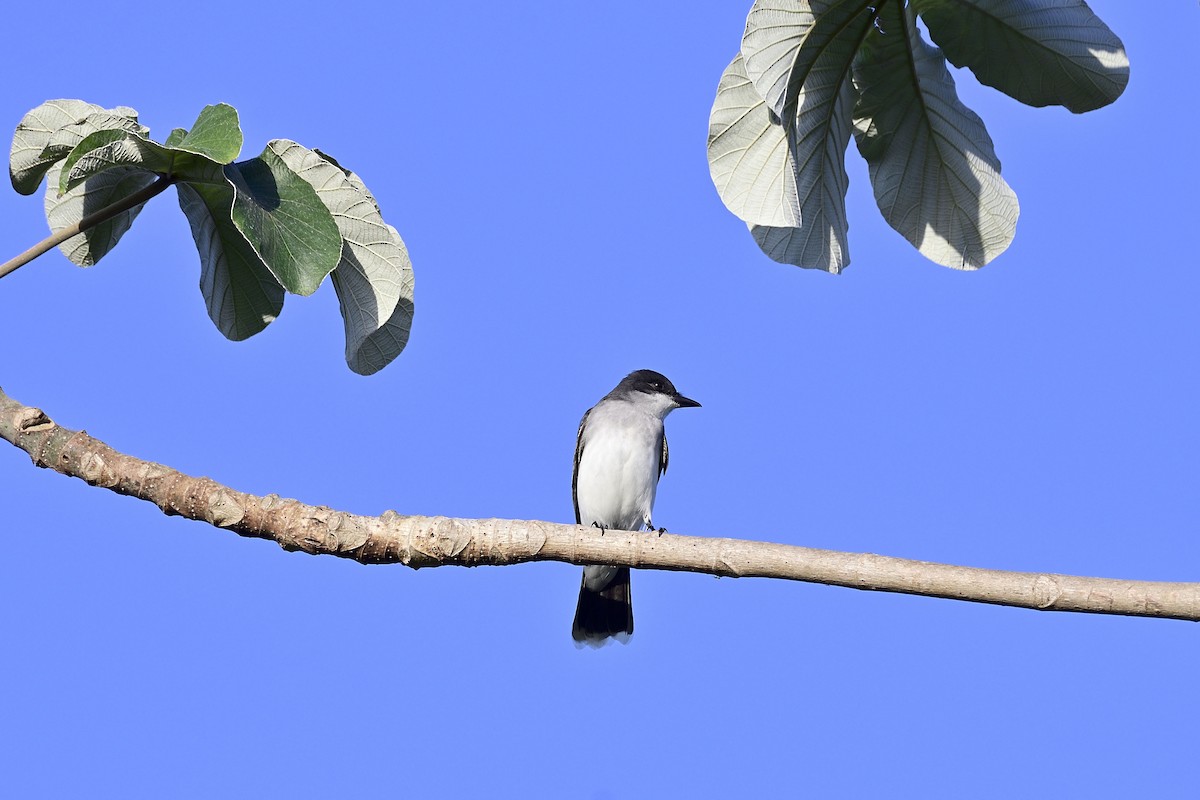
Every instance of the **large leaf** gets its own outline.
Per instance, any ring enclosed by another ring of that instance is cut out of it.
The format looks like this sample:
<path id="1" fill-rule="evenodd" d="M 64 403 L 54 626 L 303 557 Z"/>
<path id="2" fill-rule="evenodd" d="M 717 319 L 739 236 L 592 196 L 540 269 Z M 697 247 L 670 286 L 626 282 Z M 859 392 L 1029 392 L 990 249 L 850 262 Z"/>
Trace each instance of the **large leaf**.
<path id="1" fill-rule="evenodd" d="M 850 263 L 845 241 L 841 242 L 843 248 L 840 252 L 831 247 L 829 240 L 814 239 L 811 231 L 804 227 L 780 227 L 748 225 L 751 235 L 764 254 L 776 262 L 838 274 Z"/>
<path id="2" fill-rule="evenodd" d="M 169 171 L 171 161 L 168 152 L 161 146 L 121 130 L 101 130 L 86 136 L 68 155 L 61 164 L 58 191 L 64 193 L 101 172 L 119 167 L 136 167 L 149 172 L 164 173 Z"/>
<path id="3" fill-rule="evenodd" d="M 135 109 L 122 107 L 106 110 L 80 100 L 46 102 L 25 116 L 14 138 L 13 158 L 9 167 L 17 190 L 35 189 L 44 175 L 49 178 L 44 203 L 46 215 L 52 231 L 57 232 L 77 224 L 84 218 L 106 207 L 123 200 L 147 187 L 156 180 L 156 174 L 134 166 L 117 165 L 101 174 L 81 176 L 78 180 L 68 182 L 64 173 L 65 162 L 79 149 L 79 156 L 72 161 L 72 167 L 86 153 L 129 136 L 145 136 L 148 130 L 139 123 Z M 81 266 L 92 266 L 112 249 L 131 225 L 143 205 L 138 205 L 65 241 L 58 247 L 68 259 Z M 35 159 L 31 150 L 39 145 L 41 149 Z"/>
<path id="4" fill-rule="evenodd" d="M 132 133 L 145 137 L 149 135 L 149 130 L 140 124 L 134 111 L 130 109 L 113 109 L 91 113 L 76 122 L 61 127 L 51 135 L 42 154 L 44 158 L 61 159 L 65 158 L 83 141 L 95 133 L 106 132 Z"/>
<path id="5" fill-rule="evenodd" d="M 226 337 L 242 340 L 260 331 L 280 314 L 286 291 L 311 294 L 331 271 L 346 323 L 347 360 L 353 370 L 368 375 L 387 365 L 406 345 L 413 315 L 411 263 L 398 232 L 382 220 L 376 200 L 357 177 L 328 156 L 279 139 L 257 157 L 233 164 L 243 142 L 236 111 L 226 104 L 206 106 L 190 129 L 174 128 L 163 145 L 153 141 L 131 108 L 104 109 L 81 101 L 52 101 L 28 113 L 17 131 L 10 160 L 11 179 L 19 191 L 33 191 L 46 176 L 45 208 L 52 229 L 59 233 L 148 197 L 174 182 L 201 258 L 201 288 L 210 317 Z M 117 242 L 142 208 L 140 203 L 70 239 L 60 247 L 70 260 L 85 266 L 98 262 Z"/>
<path id="6" fill-rule="evenodd" d="M 231 215 L 233 222 L 280 284 L 290 292 L 307 296 L 316 290 L 326 275 L 336 267 L 341 257 L 342 239 L 335 222 L 311 185 L 295 174 L 268 145 L 258 157 L 226 166 L 223 171 L 236 190 Z"/>
<path id="7" fill-rule="evenodd" d="M 223 335 L 232 340 L 242 340 L 259 332 L 278 316 L 283 306 L 285 292 L 229 217 L 235 197 L 233 188 L 219 174 L 219 179 L 209 183 L 178 183 L 179 203 L 187 218 L 200 256 L 201 266 L 200 286 L 209 316 Z"/>
<path id="8" fill-rule="evenodd" d="M 65 191 L 103 171 L 119 167 L 135 167 L 162 175 L 168 175 L 177 181 L 193 181 L 205 183 L 216 181 L 227 182 L 221 171 L 222 164 L 205 156 L 178 148 L 161 145 L 137 133 L 115 130 L 102 130 L 89 135 L 79 142 L 62 163 L 59 191 Z"/>
<path id="9" fill-rule="evenodd" d="M 750 225 L 749 229 L 753 238 L 764 254 L 776 262 L 802 266 L 806 266 L 810 246 L 809 239 L 803 228 Z M 825 270 L 833 274 L 839 274 L 844 264 L 830 263 Z"/>
<path id="10" fill-rule="evenodd" d="M 840 47 L 826 47 L 798 97 L 794 121 L 789 130 L 771 113 L 745 74 L 740 56 L 724 71 L 710 121 L 709 159 L 712 177 L 725 204 L 749 224 L 762 249 L 776 261 L 838 273 L 849 263 L 845 202 L 848 183 L 843 157 L 850 138 L 853 91 L 848 72 L 858 40 L 851 34 Z M 864 14 L 863 25 L 869 24 L 869 16 Z"/>
<path id="11" fill-rule="evenodd" d="M 954 66 L 970 68 L 979 80 L 1031 106 L 1061 105 L 1078 114 L 1115 102 L 1128 83 L 1129 63 L 1121 40 L 1080 0 L 913 0 L 913 4 L 928 28 L 930 35 Z"/>
<path id="12" fill-rule="evenodd" d="M 373 197 L 357 177 L 341 168 L 334 159 L 287 140 L 273 140 L 267 145 L 297 174 L 312 186 L 333 217 L 343 240 L 341 258 L 332 276 L 345 326 L 347 364 L 357 373 L 367 375 L 377 372 L 399 355 L 407 342 L 413 315 L 413 274 L 406 248 L 395 229 L 384 222 Z"/>
<path id="13" fill-rule="evenodd" d="M 188 134 L 188 130 L 183 128 L 174 128 L 164 142 L 164 146 L 170 148 L 176 148 Z"/>
<path id="14" fill-rule="evenodd" d="M 224 104 L 205 106 L 190 132 L 183 129 L 174 129 L 164 146 L 148 139 L 148 130 L 137 124 L 136 119 L 126 120 L 119 117 L 105 118 L 105 114 L 91 114 L 80 123 L 64 127 L 53 134 L 44 154 L 66 152 L 59 190 L 64 192 L 81 182 L 108 169 L 125 166 L 136 167 L 184 181 L 211 182 L 221 166 L 232 161 L 240 151 L 242 140 L 236 109 Z M 76 131 L 97 129 L 79 139 Z"/>
<path id="15" fill-rule="evenodd" d="M 738 214 L 750 224 L 756 240 L 770 257 L 787 263 L 839 273 L 849 262 L 845 202 L 848 180 L 844 166 L 845 151 L 849 141 L 854 91 L 850 76 L 855 56 L 875 19 L 864 0 L 758 0 L 751 9 L 742 43 L 746 77 L 754 83 L 753 89 L 739 85 L 732 74 L 726 86 L 731 100 L 749 106 L 756 92 L 771 110 L 765 114 L 752 108 L 739 123 L 749 155 L 784 136 L 791 180 L 782 184 L 787 191 L 776 213 Z M 754 192 L 748 173 L 727 182 L 730 189 L 746 191 L 749 199 L 765 192 Z M 782 135 L 764 126 L 781 119 Z"/>
<path id="16" fill-rule="evenodd" d="M 224 103 L 207 106 L 202 110 L 190 131 L 179 129 L 173 130 L 167 141 L 167 146 L 203 156 L 221 164 L 231 163 L 239 154 L 243 143 L 243 138 L 236 109 Z"/>
<path id="17" fill-rule="evenodd" d="M 66 156 L 75 145 L 87 135 L 103 128 L 134 126 L 138 127 L 135 110 L 122 107 L 107 112 L 100 106 L 79 100 L 61 99 L 46 102 L 26 114 L 16 128 L 10 155 L 10 178 L 15 190 L 22 194 L 33 194 L 52 165 Z M 104 119 L 112 120 L 107 124 L 102 123 Z"/>
<path id="18" fill-rule="evenodd" d="M 708 147 L 708 157 L 711 177 L 723 202 L 730 211 L 745 221 L 758 225 L 793 226 L 801 223 L 801 210 L 793 159 L 789 156 L 787 138 L 779 118 L 772 113 L 745 73 L 743 57 L 739 55 L 722 74 L 710 116 Z"/>
<path id="19" fill-rule="evenodd" d="M 125 167 L 109 170 L 86 181 L 62 195 L 58 193 L 61 164 L 54 164 L 49 171 L 44 203 L 46 216 L 52 231 L 57 232 L 76 224 L 88 215 L 122 200 L 144 189 L 157 179 L 156 175 L 137 168 Z M 128 229 L 144 204 L 140 204 L 94 226 L 60 244 L 59 249 L 72 262 L 81 266 L 92 266 L 113 248 Z"/>
<path id="20" fill-rule="evenodd" d="M 406 248 L 397 229 L 387 223 L 390 239 L 402 250 L 403 260 L 399 277 L 401 284 L 400 297 L 392 314 L 380 329 L 367 337 L 359 351 L 359 360 L 365 365 L 372 363 L 385 363 L 406 347 L 414 316 L 413 289 L 413 273 Z M 366 291 L 358 277 L 358 269 L 345 271 L 335 270 L 333 276 L 335 289 L 343 306 L 355 295 Z M 342 166 L 331 156 L 319 150 L 313 150 L 320 156 L 343 171 L 350 183 L 368 199 L 377 212 L 381 212 L 378 202 L 358 175 Z M 371 273 L 368 277 L 373 283 L 376 279 Z"/>
<path id="21" fill-rule="evenodd" d="M 1000 176 L 1000 164 L 981 119 L 959 101 L 941 52 L 922 42 L 912 19 L 898 3 L 881 4 L 877 26 L 869 34 L 854 66 L 854 79 L 860 96 L 855 111 L 855 135 L 860 153 L 866 158 L 876 200 L 886 220 L 928 258 L 946 266 L 968 269 L 981 267 L 1006 249 L 1013 239 L 1019 209 L 1016 196 Z"/>
<path id="22" fill-rule="evenodd" d="M 352 317 L 348 309 L 370 308 L 379 283 L 363 262 L 354 257 L 345 260 L 332 276 L 347 330 L 347 361 L 351 369 L 360 374 L 370 375 L 386 366 L 404 349 L 408 341 L 414 317 L 413 278 L 406 249 L 396 228 L 387 224 L 389 238 L 402 252 L 406 266 L 401 276 L 400 295 L 393 311 L 379 327 L 370 332 L 370 326 L 377 323 L 370 315 L 359 321 Z"/>
<path id="23" fill-rule="evenodd" d="M 850 54 L 845 61 L 845 71 L 849 74 L 849 57 L 853 56 L 871 19 L 868 8 L 874 5 L 870 0 L 755 0 L 748 17 L 741 47 L 746 66 L 745 72 L 776 115 L 785 120 L 793 116 L 806 80 L 817 61 L 830 47 Z"/>

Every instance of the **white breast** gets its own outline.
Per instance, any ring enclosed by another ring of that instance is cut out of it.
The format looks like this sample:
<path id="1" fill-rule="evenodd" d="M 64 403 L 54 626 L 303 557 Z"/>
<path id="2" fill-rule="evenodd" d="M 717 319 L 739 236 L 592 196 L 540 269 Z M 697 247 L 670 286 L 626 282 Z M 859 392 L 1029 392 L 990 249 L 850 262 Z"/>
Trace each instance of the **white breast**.
<path id="1" fill-rule="evenodd" d="M 663 423 L 660 418 L 636 409 L 630 403 L 613 402 L 599 405 L 589 415 L 584 435 L 584 447 L 578 468 L 576 495 L 582 524 L 622 530 L 637 530 L 651 517 L 658 480 Z"/>

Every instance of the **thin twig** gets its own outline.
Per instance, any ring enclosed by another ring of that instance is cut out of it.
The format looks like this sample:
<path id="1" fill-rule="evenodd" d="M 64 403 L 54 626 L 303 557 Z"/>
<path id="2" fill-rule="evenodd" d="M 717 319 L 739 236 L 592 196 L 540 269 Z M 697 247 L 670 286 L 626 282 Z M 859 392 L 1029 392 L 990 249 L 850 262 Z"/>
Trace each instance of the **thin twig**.
<path id="1" fill-rule="evenodd" d="M 154 183 L 116 202 L 82 218 L 79 222 L 55 233 L 0 266 L 0 279 L 9 274 L 51 249 L 94 226 L 142 204 L 162 192 L 176 180 L 172 176 L 160 176 Z"/>

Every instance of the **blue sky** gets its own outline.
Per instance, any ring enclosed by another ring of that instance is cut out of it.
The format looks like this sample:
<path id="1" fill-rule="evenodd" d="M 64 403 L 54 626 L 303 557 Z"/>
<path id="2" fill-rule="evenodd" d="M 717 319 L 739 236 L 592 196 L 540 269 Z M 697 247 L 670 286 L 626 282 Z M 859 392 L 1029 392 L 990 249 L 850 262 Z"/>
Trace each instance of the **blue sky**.
<path id="1" fill-rule="evenodd" d="M 0 282 L 0 383 L 9 394 L 126 452 L 255 493 L 275 493 L 354 512 L 571 520 L 570 460 L 579 416 L 630 369 L 657 368 L 705 406 L 669 419 L 672 465 L 660 488 L 655 521 L 681 534 L 751 538 L 987 567 L 1161 580 L 1198 580 L 1197 477 L 1200 472 L 1195 161 L 1189 150 L 1200 103 L 1192 55 L 1200 11 L 1194 3 L 1135 4 L 1098 0 L 1091 6 L 1125 42 L 1133 69 L 1118 103 L 1088 115 L 1025 107 L 955 72 L 961 98 L 984 118 L 1022 209 L 1015 244 L 983 271 L 964 275 L 926 262 L 880 219 L 858 154 L 848 157 L 851 266 L 838 277 L 770 263 L 716 197 L 705 161 L 706 122 L 720 73 L 736 51 L 749 2 L 615 7 L 571 3 L 211 4 L 196 12 L 135 4 L 111 14 L 68 2 L 52 25 L 38 6 L 9 8 L 0 111 L 9 132 L 28 109 L 57 96 L 135 107 L 159 140 L 213 102 L 239 109 L 249 157 L 277 136 L 327 151 L 361 175 L 411 249 L 416 275 L 416 322 L 407 352 L 371 379 L 348 371 L 333 288 L 288 300 L 280 319 L 251 341 L 228 343 L 208 321 L 198 289 L 199 260 L 172 191 L 151 202 L 114 253 L 87 271 L 52 253 Z M 569 636 L 579 568 L 560 564 L 412 571 L 288 553 L 32 467 L 21 451 L 0 449 L 0 495 L 6 546 L 0 569 L 5 674 L 0 691 L 0 793 L 15 797 L 847 797 L 1178 796 L 1195 788 L 1200 641 L 1186 622 L 1053 614 L 789 583 L 639 571 L 632 580 L 638 631 L 629 646 L 577 652 Z M 6 258 L 46 235 L 40 198 L 0 192 L 0 232 Z"/>

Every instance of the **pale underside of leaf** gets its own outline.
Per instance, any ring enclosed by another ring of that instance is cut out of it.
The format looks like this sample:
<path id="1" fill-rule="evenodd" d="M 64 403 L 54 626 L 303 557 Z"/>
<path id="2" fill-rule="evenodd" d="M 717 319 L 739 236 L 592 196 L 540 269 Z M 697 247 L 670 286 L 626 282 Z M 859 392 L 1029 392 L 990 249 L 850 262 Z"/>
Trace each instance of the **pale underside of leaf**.
<path id="1" fill-rule="evenodd" d="M 44 152 L 58 130 L 79 122 L 91 114 L 104 112 L 103 107 L 80 100 L 63 99 L 49 101 L 28 112 L 18 125 L 14 135 L 10 156 L 10 178 L 15 189 L 22 194 L 33 194 L 52 164 L 61 159 L 65 153 L 44 156 Z M 137 117 L 132 109 L 118 108 L 108 113 L 131 112 L 122 116 Z M 81 131 L 77 135 L 76 142 L 87 134 Z"/>
<path id="2" fill-rule="evenodd" d="M 343 240 L 341 258 L 331 277 L 338 297 L 345 326 L 347 364 L 357 373 L 367 375 L 382 369 L 402 351 L 407 342 L 413 316 L 413 271 L 407 251 L 397 231 L 383 220 L 373 197 L 359 179 L 322 154 L 286 140 L 274 140 L 268 145 L 293 171 L 310 184 L 333 217 Z"/>
<path id="3" fill-rule="evenodd" d="M 743 60 L 740 54 L 726 69 L 721 78 L 710 117 L 708 155 L 711 177 L 724 204 L 736 216 L 753 224 L 777 226 L 795 226 L 801 223 L 801 208 L 797 191 L 794 164 L 790 156 L 785 132 L 745 74 Z"/>
<path id="4" fill-rule="evenodd" d="M 200 288 L 210 317 L 220 332 L 231 340 L 240 341 L 259 332 L 279 315 L 283 307 L 284 291 L 229 219 L 229 212 L 233 202 L 233 188 L 216 183 L 194 185 L 180 182 L 178 189 L 180 206 L 188 220 L 201 262 Z"/>
<path id="5" fill-rule="evenodd" d="M 353 245 L 344 253 L 342 264 L 331 274 L 345 323 L 347 341 L 346 358 L 351 370 L 363 375 L 373 374 L 391 362 L 407 346 L 414 317 L 413 276 L 406 249 L 397 230 L 392 225 L 386 225 L 391 245 L 402 253 L 404 264 L 401 276 L 400 295 L 391 313 L 381 325 L 372 310 L 378 305 L 372 299 L 377 290 L 377 280 L 370 275 L 375 256 L 362 257 L 363 251 Z M 355 309 L 356 317 L 352 317 L 349 309 Z"/>
<path id="6" fill-rule="evenodd" d="M 131 134 L 112 130 L 95 133 L 85 138 L 63 162 L 60 177 L 60 191 L 64 192 L 104 171 L 120 167 L 134 167 L 159 174 L 167 172 L 170 166 L 169 154 L 161 146 Z M 89 143 L 95 141 L 99 146 L 89 148 Z"/>
<path id="7" fill-rule="evenodd" d="M 852 127 L 853 87 L 850 77 L 853 58 L 872 23 L 872 16 L 859 0 L 808 5 L 790 0 L 770 0 L 754 4 L 742 49 L 755 51 L 762 72 L 755 84 L 747 70 L 750 56 L 734 61 L 723 76 L 710 123 L 710 170 L 725 203 L 751 226 L 757 242 L 771 258 L 804 267 L 839 272 L 849 263 L 845 199 L 848 183 L 844 161 Z M 785 114 L 781 119 L 759 93 L 765 86 Z"/>
<path id="8" fill-rule="evenodd" d="M 323 159 L 341 170 L 353 186 L 366 197 L 367 197 L 378 212 L 380 209 L 378 202 L 365 184 L 357 174 L 342 165 L 331 155 L 317 148 L 313 148 L 313 151 Z"/>
<path id="9" fill-rule="evenodd" d="M 819 51 L 795 100 L 795 120 L 788 137 L 789 151 L 797 178 L 797 190 L 801 205 L 802 224 L 787 238 L 786 263 L 838 273 L 849 264 L 848 229 L 845 206 L 848 178 L 845 168 L 845 155 L 851 136 L 855 95 L 851 75 L 853 59 L 872 23 L 872 15 L 863 10 L 852 20 L 839 20 L 839 36 L 808 38 L 802 48 L 813 47 Z"/>
<path id="10" fill-rule="evenodd" d="M 710 129 L 718 134 L 709 142 L 710 170 L 726 205 L 749 224 L 756 240 L 770 258 L 785 263 L 837 273 L 849 264 L 845 195 L 849 184 L 843 161 L 851 133 L 853 87 L 847 74 L 850 57 L 819 59 L 800 95 L 792 136 L 772 121 L 770 111 L 741 71 L 737 58 L 723 75 Z M 741 109 L 745 111 L 729 125 L 723 125 L 724 119 Z"/>
<path id="11" fill-rule="evenodd" d="M 132 133 L 144 137 L 148 136 L 149 130 L 140 124 L 135 116 L 130 117 L 111 111 L 102 110 L 87 115 L 77 122 L 64 126 L 53 133 L 46 146 L 47 155 L 56 154 L 62 157 L 69 153 L 88 136 L 103 131 L 119 131 Z"/>
<path id="12" fill-rule="evenodd" d="M 839 274 L 849 263 L 848 257 L 840 262 L 830 258 L 823 264 L 816 262 L 813 258 L 814 244 L 808 232 L 801 228 L 748 225 L 749 230 L 753 238 L 763 253 L 776 262 L 806 268 L 823 270 L 832 274 Z M 829 252 L 827 248 L 817 252 Z"/>
<path id="13" fill-rule="evenodd" d="M 1019 210 L 1016 196 L 999 174 L 1000 165 L 982 120 L 959 101 L 941 53 L 923 42 L 903 9 L 890 3 L 880 7 L 879 27 L 870 33 L 855 63 L 854 78 L 859 94 L 854 123 L 857 146 L 868 163 L 875 198 L 886 220 L 928 258 L 942 265 L 964 269 L 980 268 L 1005 250 L 1013 239 Z"/>
<path id="14" fill-rule="evenodd" d="M 802 220 L 799 225 L 788 227 L 751 225 L 751 232 L 760 248 L 773 260 L 806 268 L 818 269 L 837 274 L 849 265 L 848 230 L 845 203 L 848 181 L 844 161 L 851 134 L 851 114 L 854 104 L 854 93 L 850 77 L 839 70 L 823 71 L 820 61 L 810 76 L 812 94 L 807 87 L 801 96 L 794 137 L 789 139 L 791 158 L 795 165 Z M 838 87 L 821 87 L 822 78 L 838 79 L 842 80 Z M 815 91 L 822 88 L 832 89 L 832 100 L 828 99 L 830 92 Z"/>
<path id="15" fill-rule="evenodd" d="M 1031 106 L 1062 105 L 1079 114 L 1114 102 L 1125 89 L 1129 75 L 1129 62 L 1121 40 L 1080 0 L 1028 0 L 1018 3 L 1007 0 L 914 0 L 913 4 L 927 26 L 931 37 L 954 66 L 970 68 L 979 80 Z"/>
<path id="16" fill-rule="evenodd" d="M 58 192 L 61 164 L 54 164 L 47 174 L 48 183 L 45 194 L 45 212 L 52 231 L 57 232 L 76 224 L 85 217 L 117 202 L 147 187 L 157 179 L 155 174 L 139 169 L 124 167 L 109 170 L 82 183 L 60 196 Z M 92 266 L 113 248 L 128 229 L 144 205 L 140 204 L 90 228 L 60 244 L 59 249 L 69 260 L 80 266 Z"/>
<path id="17" fill-rule="evenodd" d="M 777 117 L 787 119 L 792 116 L 810 73 L 819 58 L 826 57 L 829 49 L 844 50 L 850 42 L 855 42 L 848 52 L 851 58 L 861 39 L 863 26 L 870 23 L 869 0 L 756 0 L 748 16 L 740 50 L 745 60 L 745 72 Z"/>

